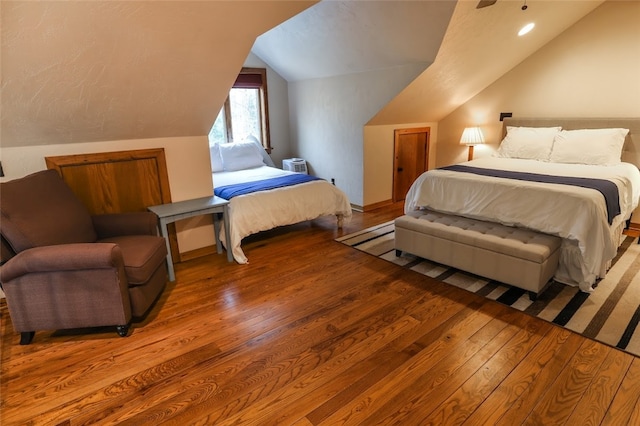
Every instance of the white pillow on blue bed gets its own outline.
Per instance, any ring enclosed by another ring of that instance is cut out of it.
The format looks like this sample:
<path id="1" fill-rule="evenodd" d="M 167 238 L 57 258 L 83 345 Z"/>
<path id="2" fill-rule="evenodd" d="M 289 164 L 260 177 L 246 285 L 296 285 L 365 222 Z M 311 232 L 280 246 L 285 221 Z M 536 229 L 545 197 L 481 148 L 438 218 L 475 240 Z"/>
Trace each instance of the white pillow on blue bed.
<path id="1" fill-rule="evenodd" d="M 498 156 L 504 158 L 508 158 L 531 159 L 543 161 L 548 161 L 552 150 L 554 138 L 561 130 L 561 127 L 522 127 L 506 126 L 507 133 L 498 150 Z"/>
<path id="2" fill-rule="evenodd" d="M 614 165 L 620 163 L 622 150 L 629 129 L 617 128 L 604 128 L 602 129 L 591 129 L 569 130 L 561 131 L 555 138 L 550 158 L 550 162 L 598 165 Z"/>
<path id="3" fill-rule="evenodd" d="M 219 147 L 223 165 L 224 171 L 232 171 L 248 169 L 258 167 L 265 165 L 262 155 L 259 150 L 262 149 L 253 142 L 244 143 L 243 141 L 239 143 L 233 143 L 221 144 Z"/>
<path id="4" fill-rule="evenodd" d="M 220 154 L 219 144 L 215 144 L 210 147 L 210 152 L 211 166 L 212 172 L 222 172 L 224 169 L 221 155 Z"/>

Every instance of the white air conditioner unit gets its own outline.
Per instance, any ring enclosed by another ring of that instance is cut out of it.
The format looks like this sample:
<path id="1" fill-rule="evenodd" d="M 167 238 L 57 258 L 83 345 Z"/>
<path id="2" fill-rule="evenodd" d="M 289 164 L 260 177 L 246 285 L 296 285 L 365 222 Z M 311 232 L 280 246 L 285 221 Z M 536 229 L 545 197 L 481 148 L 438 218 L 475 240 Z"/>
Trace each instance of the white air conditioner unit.
<path id="1" fill-rule="evenodd" d="M 307 174 L 308 172 L 306 162 L 304 159 L 298 158 L 293 158 L 289 159 L 283 159 L 283 170 L 292 171 L 294 172 Z"/>

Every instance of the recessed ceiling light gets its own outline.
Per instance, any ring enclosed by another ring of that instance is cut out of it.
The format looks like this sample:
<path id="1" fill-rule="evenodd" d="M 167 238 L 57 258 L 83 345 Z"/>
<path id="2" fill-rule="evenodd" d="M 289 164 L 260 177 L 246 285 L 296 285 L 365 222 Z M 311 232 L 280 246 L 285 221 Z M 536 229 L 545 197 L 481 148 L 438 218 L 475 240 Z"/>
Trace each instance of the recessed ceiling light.
<path id="1" fill-rule="evenodd" d="M 518 33 L 518 36 L 522 36 L 530 32 L 535 26 L 535 24 L 533 23 L 529 23 L 522 27 Z"/>

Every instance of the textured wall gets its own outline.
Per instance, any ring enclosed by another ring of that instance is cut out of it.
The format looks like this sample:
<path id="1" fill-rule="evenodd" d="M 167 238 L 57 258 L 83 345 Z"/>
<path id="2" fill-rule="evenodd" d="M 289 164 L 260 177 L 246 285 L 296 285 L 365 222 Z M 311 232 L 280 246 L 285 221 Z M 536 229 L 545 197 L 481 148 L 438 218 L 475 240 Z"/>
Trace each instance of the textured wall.
<path id="1" fill-rule="evenodd" d="M 411 65 L 333 77 L 295 82 L 289 84 L 289 96 L 291 135 L 291 144 L 295 153 L 309 162 L 312 173 L 328 180 L 334 178 L 337 186 L 347 194 L 352 204 L 363 207 L 364 201 L 363 177 L 364 173 L 364 126 L 375 113 L 423 70 L 426 64 L 411 64 Z"/>
<path id="2" fill-rule="evenodd" d="M 17 146 L 181 136 L 207 135 L 229 89 L 257 36 L 314 3 L 305 1 L 152 1 L 89 1 L 53 2 L 1 1 L 2 109 L 1 146 Z"/>

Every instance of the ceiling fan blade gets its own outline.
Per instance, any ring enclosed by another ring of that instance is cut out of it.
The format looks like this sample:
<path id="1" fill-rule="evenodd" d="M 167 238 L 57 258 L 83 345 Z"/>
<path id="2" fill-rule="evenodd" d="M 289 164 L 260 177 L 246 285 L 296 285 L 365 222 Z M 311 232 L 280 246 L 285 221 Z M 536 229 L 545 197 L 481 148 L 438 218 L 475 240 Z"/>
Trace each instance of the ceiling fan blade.
<path id="1" fill-rule="evenodd" d="M 496 0 L 480 0 L 476 7 L 478 9 L 493 5 L 494 4 L 498 1 Z"/>

